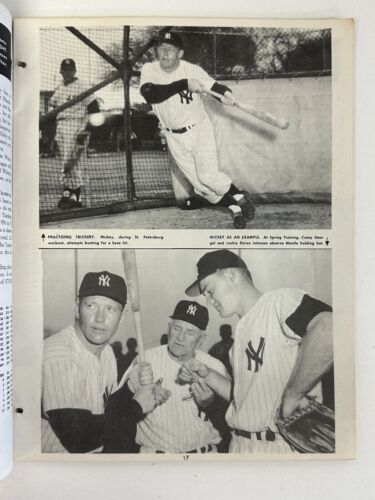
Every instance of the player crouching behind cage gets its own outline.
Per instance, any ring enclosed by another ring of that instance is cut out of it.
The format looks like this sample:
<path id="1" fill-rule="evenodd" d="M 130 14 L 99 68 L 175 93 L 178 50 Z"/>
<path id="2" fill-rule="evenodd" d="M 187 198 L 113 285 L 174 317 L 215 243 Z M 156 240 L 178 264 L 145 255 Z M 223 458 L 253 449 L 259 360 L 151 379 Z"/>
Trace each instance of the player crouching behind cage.
<path id="1" fill-rule="evenodd" d="M 184 208 L 189 209 L 201 208 L 207 201 L 211 204 L 224 207 L 229 210 L 234 220 L 234 228 L 244 228 L 247 220 L 253 220 L 255 210 L 248 193 L 237 188 L 228 175 L 219 169 L 216 144 L 213 126 L 205 110 L 201 96 L 206 90 L 211 90 L 221 95 L 223 104 L 234 105 L 235 100 L 230 89 L 224 85 L 218 83 L 200 67 L 182 60 L 184 54 L 182 38 L 176 33 L 168 31 L 160 37 L 157 49 L 158 61 L 144 64 L 141 71 L 141 84 L 140 91 L 147 103 L 151 104 L 155 113 L 166 132 L 166 138 L 169 149 L 182 173 L 192 185 L 197 196 L 187 199 Z"/>
<path id="2" fill-rule="evenodd" d="M 42 453 L 69 453 L 118 452 L 121 437 L 121 451 L 131 453 L 137 452 L 135 437 L 137 422 L 158 405 L 165 402 L 171 394 L 160 386 L 153 383 L 153 375 L 150 365 L 143 363 L 138 364 L 125 384 L 118 388 L 117 381 L 117 369 L 115 356 L 109 343 L 116 332 L 123 313 L 127 298 L 127 291 L 124 279 L 117 275 L 105 271 L 97 273 L 86 273 L 80 286 L 76 308 L 76 323 L 47 338 L 44 343 L 42 407 Z"/>
<path id="3" fill-rule="evenodd" d="M 55 139 L 62 164 L 61 176 L 60 180 L 63 186 L 63 192 L 61 198 L 58 203 L 58 207 L 62 209 L 78 208 L 82 207 L 81 198 L 81 188 L 84 184 L 82 175 L 79 164 L 81 156 L 87 148 L 90 137 L 87 127 L 89 115 L 100 112 L 98 101 L 93 94 L 85 98 L 71 106 L 67 107 L 58 113 Z M 62 106 L 86 90 L 87 90 L 76 76 L 76 67 L 74 59 L 65 59 L 61 62 L 60 71 L 63 81 L 52 96 L 49 104 L 52 109 Z"/>

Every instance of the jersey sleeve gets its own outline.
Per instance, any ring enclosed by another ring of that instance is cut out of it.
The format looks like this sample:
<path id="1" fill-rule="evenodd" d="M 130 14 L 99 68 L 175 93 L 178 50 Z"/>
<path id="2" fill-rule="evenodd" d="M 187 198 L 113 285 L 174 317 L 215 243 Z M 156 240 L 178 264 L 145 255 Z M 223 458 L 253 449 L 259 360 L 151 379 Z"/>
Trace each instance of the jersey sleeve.
<path id="1" fill-rule="evenodd" d="M 52 109 L 58 106 L 57 97 L 58 88 L 54 93 L 49 101 L 48 105 L 50 106 L 48 107 Z"/>
<path id="2" fill-rule="evenodd" d="M 206 88 L 211 89 L 215 82 L 215 79 L 210 76 L 204 69 L 197 65 L 194 65 L 193 68 L 194 68 L 192 72 L 192 78 L 194 78 L 200 81 Z"/>
<path id="3" fill-rule="evenodd" d="M 215 360 L 215 367 L 213 367 L 218 373 L 226 377 L 228 377 L 228 373 L 224 365 L 221 361 L 217 360 Z"/>
<path id="4" fill-rule="evenodd" d="M 229 375 L 223 363 L 217 359 L 206 353 L 204 353 L 204 358 L 199 359 L 201 362 L 205 364 L 210 368 L 214 370 L 225 377 L 229 377 Z"/>
<path id="5" fill-rule="evenodd" d="M 286 335 L 300 341 L 305 336 L 308 325 L 313 318 L 322 312 L 332 312 L 332 307 L 325 303 L 313 297 L 301 290 L 288 290 L 283 292 L 280 308 L 280 318 L 283 330 Z"/>
<path id="6" fill-rule="evenodd" d="M 150 63 L 145 63 L 142 68 L 141 70 L 140 87 L 146 83 L 161 83 L 157 81 L 155 73 L 152 68 L 152 64 Z"/>
<path id="7" fill-rule="evenodd" d="M 94 94 L 96 93 L 93 93 L 83 99 L 83 103 L 86 107 L 91 103 L 97 99 L 97 96 Z M 88 87 L 79 82 L 79 85 L 77 90 L 76 95 L 78 95 L 88 90 Z"/>
<path id="8" fill-rule="evenodd" d="M 43 396 L 42 394 L 43 412 L 56 409 L 89 409 L 90 407 L 84 381 L 83 375 L 78 366 L 72 361 L 64 358 L 58 359 L 54 358 L 43 363 Z"/>
<path id="9" fill-rule="evenodd" d="M 87 106 L 95 101 L 97 101 L 97 96 L 93 93 L 86 97 L 84 101 L 85 101 L 86 106 Z M 83 91 L 86 89 L 82 90 Z"/>

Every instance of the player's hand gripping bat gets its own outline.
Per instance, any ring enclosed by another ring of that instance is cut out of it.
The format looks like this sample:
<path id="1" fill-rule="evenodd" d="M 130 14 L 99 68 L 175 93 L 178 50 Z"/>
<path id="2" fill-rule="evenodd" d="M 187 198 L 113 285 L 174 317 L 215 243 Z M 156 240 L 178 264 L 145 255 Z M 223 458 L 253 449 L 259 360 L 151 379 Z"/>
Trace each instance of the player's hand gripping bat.
<path id="1" fill-rule="evenodd" d="M 128 249 L 126 250 L 122 250 L 122 256 L 126 285 L 127 283 L 128 295 L 134 318 L 136 334 L 138 346 L 139 358 L 141 362 L 145 361 L 143 338 L 140 311 L 140 300 L 139 285 L 135 249 Z M 162 387 L 162 378 L 159 378 L 155 383 L 153 389 L 154 401 L 156 406 L 164 403 L 171 395 L 170 391 Z M 120 387 L 122 385 L 124 378 L 120 383 Z"/>
<path id="2" fill-rule="evenodd" d="M 133 314 L 137 339 L 139 356 L 141 361 L 144 361 L 144 348 L 142 330 L 140 310 L 140 302 L 139 285 L 135 249 L 128 249 L 126 250 L 122 250 L 122 256 L 124 271 L 128 292 L 128 298 Z"/>
<path id="3" fill-rule="evenodd" d="M 280 119 L 267 112 L 261 111 L 248 104 L 243 102 L 239 100 L 235 100 L 234 105 L 235 106 L 245 112 L 273 126 L 284 130 L 289 127 L 289 122 L 283 119 Z M 220 94 L 209 89 L 205 89 L 205 93 L 209 94 L 215 97 L 221 101 L 223 100 L 223 96 Z"/>

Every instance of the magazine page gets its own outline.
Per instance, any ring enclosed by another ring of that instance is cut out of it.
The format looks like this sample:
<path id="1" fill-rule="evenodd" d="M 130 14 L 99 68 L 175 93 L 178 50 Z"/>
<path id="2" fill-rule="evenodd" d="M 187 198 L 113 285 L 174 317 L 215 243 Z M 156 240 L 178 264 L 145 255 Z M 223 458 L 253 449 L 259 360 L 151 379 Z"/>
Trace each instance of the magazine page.
<path id="1" fill-rule="evenodd" d="M 312 460 L 346 459 L 355 457 L 353 229 L 353 24 L 351 20 L 284 20 L 107 18 L 103 19 L 16 19 L 15 24 L 15 88 L 16 108 L 14 216 L 15 246 L 15 407 L 22 411 L 15 418 L 15 454 L 18 459 L 49 461 L 111 461 Z"/>
<path id="2" fill-rule="evenodd" d="M 13 436 L 12 431 L 12 158 L 12 95 L 11 72 L 11 40 L 12 20 L 9 12 L 4 6 L 0 5 L 0 111 L 1 115 L 0 134 L 0 258 L 0 480 L 11 471 L 13 459 L 12 440 Z"/>

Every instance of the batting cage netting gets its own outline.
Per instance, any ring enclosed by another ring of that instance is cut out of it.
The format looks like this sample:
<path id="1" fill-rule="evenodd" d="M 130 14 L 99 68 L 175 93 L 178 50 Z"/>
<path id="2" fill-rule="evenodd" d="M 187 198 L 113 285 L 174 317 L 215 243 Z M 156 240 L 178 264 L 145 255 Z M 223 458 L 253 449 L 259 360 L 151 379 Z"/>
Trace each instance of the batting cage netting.
<path id="1" fill-rule="evenodd" d="M 132 209 L 175 204 L 175 199 L 171 174 L 171 159 L 166 145 L 165 134 L 151 108 L 143 99 L 139 91 L 140 70 L 145 62 L 157 59 L 154 47 L 161 31 L 173 27 L 147 26 L 79 28 L 70 27 L 40 29 L 40 133 L 39 138 L 40 174 L 40 210 L 41 222 L 84 216 L 118 212 Z M 175 27 L 184 41 L 184 59 L 200 65 L 217 80 L 243 80 L 259 78 L 290 78 L 308 76 L 327 76 L 331 74 L 331 30 L 263 28 Z M 73 85 L 63 85 L 62 69 L 73 72 Z M 68 189 L 74 203 L 62 203 L 64 190 Z M 96 101 L 101 113 L 90 110 Z"/>

